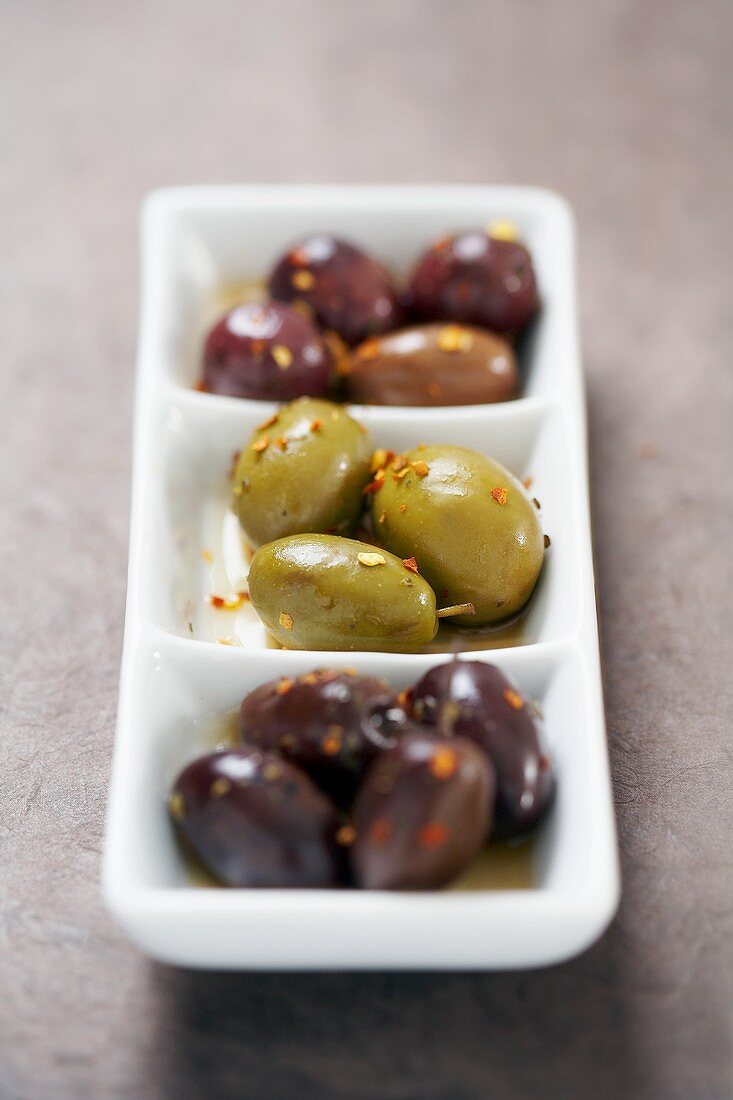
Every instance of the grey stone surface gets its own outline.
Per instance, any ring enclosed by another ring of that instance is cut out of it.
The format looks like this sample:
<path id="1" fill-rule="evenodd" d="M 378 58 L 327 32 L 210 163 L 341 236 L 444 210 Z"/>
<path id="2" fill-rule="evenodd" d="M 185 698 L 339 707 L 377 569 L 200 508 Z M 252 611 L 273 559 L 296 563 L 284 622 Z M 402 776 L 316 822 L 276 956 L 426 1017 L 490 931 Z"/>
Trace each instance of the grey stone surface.
<path id="1" fill-rule="evenodd" d="M 17 1100 L 104 1100 L 212 1097 L 454 1100 L 516 1097 L 723 1100 L 732 1090 L 731 528 L 732 394 L 731 288 L 733 144 L 733 8 L 723 0 L 655 2 L 343 2 L 6 2 L 0 6 L 0 241 L 0 486 L 2 503 L 0 757 L 0 1096 Z M 122 938 L 100 906 L 98 875 L 123 623 L 133 367 L 137 316 L 137 209 L 144 192 L 165 183 L 271 181 L 522 181 L 552 186 L 569 197 L 579 216 L 583 337 L 588 376 L 593 498 L 609 727 L 624 876 L 622 910 L 606 937 L 578 961 L 542 972 L 498 975 L 225 975 L 172 971 L 149 963 Z"/>

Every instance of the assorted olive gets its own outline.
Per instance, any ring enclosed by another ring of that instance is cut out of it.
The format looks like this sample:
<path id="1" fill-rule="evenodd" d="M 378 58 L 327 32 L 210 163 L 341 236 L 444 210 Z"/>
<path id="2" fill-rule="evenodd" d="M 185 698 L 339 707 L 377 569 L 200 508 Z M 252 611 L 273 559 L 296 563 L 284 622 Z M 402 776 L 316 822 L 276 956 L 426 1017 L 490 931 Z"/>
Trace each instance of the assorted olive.
<path id="1" fill-rule="evenodd" d="M 189 763 L 175 780 L 167 803 L 176 828 L 212 875 L 224 885 L 258 887 L 325 887 L 349 884 L 372 889 L 427 890 L 447 885 L 466 868 L 489 839 L 522 836 L 538 824 L 550 805 L 554 784 L 550 762 L 542 750 L 538 728 L 520 691 L 490 663 L 454 660 L 430 669 L 414 687 L 397 695 L 387 681 L 348 668 L 322 669 L 265 683 L 246 696 L 241 705 L 236 747 L 215 752 Z"/>
<path id="2" fill-rule="evenodd" d="M 306 532 L 350 533 L 361 513 L 362 491 L 369 479 L 372 450 L 368 433 L 339 406 L 327 401 L 302 398 L 283 407 L 258 427 L 248 443 L 239 453 L 232 475 L 232 505 L 250 542 L 256 546 L 289 535 Z"/>
<path id="3" fill-rule="evenodd" d="M 531 256 L 508 222 L 444 236 L 433 243 L 416 263 L 406 288 L 399 289 L 383 265 L 355 244 L 325 233 L 313 234 L 294 244 L 276 262 L 266 283 L 270 302 L 242 304 L 225 315 L 209 332 L 204 348 L 202 388 L 208 392 L 264 400 L 288 400 L 298 396 L 331 397 L 375 405 L 450 406 L 499 402 L 517 397 L 520 380 L 516 358 L 509 341 L 526 329 L 539 309 L 539 297 Z"/>
<path id="4" fill-rule="evenodd" d="M 249 599 L 274 640 L 290 649 L 416 651 L 434 641 L 442 617 L 462 627 L 496 626 L 516 616 L 529 602 L 543 565 L 545 542 L 536 506 L 517 479 L 502 465 L 471 449 L 445 445 L 421 446 L 403 455 L 381 449 L 372 452 L 368 433 L 341 408 L 327 401 L 303 398 L 283 407 L 261 424 L 235 461 L 232 477 L 232 506 L 251 546 L 257 547 L 249 568 Z M 368 542 L 349 538 L 359 522 Z"/>
<path id="5" fill-rule="evenodd" d="M 202 386 L 207 392 L 243 398 L 284 401 L 303 395 L 320 396 L 329 394 L 335 362 L 330 348 L 309 320 L 283 303 L 273 302 L 268 304 L 250 303 L 237 306 L 220 319 L 210 331 L 205 344 Z"/>
<path id="6" fill-rule="evenodd" d="M 356 348 L 343 371 L 345 391 L 349 400 L 364 404 L 418 406 L 462 405 L 505 401 L 517 396 L 519 380 L 516 358 L 510 344 L 500 336 L 485 330 L 453 324 L 434 323 L 409 327 L 380 337 L 374 337 Z"/>
<path id="7" fill-rule="evenodd" d="M 285 403 L 257 427 L 234 461 L 231 477 L 232 509 L 253 552 L 246 594 L 266 629 L 283 650 L 416 652 L 433 643 L 442 617 L 466 628 L 498 626 L 522 612 L 533 594 L 549 541 L 542 531 L 536 503 L 505 466 L 462 446 L 422 445 L 404 454 L 374 448 L 368 432 L 334 400 L 390 406 L 459 406 L 512 400 L 520 392 L 520 372 L 512 342 L 533 321 L 540 304 L 531 255 L 506 223 L 442 236 L 419 258 L 403 291 L 379 262 L 354 244 L 324 233 L 307 236 L 279 258 L 268 277 L 269 302 L 240 304 L 217 321 L 205 340 L 201 388 L 215 394 Z M 492 839 L 523 838 L 540 823 L 552 803 L 556 783 L 533 704 L 495 665 L 457 658 L 430 668 L 414 686 L 398 693 L 385 679 L 346 668 L 323 668 L 261 684 L 241 701 L 235 746 L 202 756 L 180 771 L 167 801 L 170 816 L 183 840 L 218 882 L 232 887 L 355 887 L 389 890 L 430 890 L 449 885 Z"/>

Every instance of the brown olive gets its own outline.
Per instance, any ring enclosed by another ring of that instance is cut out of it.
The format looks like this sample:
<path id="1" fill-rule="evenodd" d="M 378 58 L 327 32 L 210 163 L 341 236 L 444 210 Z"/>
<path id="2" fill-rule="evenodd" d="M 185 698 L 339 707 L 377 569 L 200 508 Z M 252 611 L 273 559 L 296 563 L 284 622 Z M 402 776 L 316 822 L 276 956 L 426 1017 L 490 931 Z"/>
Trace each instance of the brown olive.
<path id="1" fill-rule="evenodd" d="M 514 352 L 505 339 L 487 331 L 462 325 L 433 323 L 406 328 L 368 340 L 353 351 L 344 368 L 344 387 L 349 400 L 365 404 L 419 406 L 452 406 L 506 401 L 517 395 L 519 376 Z"/>

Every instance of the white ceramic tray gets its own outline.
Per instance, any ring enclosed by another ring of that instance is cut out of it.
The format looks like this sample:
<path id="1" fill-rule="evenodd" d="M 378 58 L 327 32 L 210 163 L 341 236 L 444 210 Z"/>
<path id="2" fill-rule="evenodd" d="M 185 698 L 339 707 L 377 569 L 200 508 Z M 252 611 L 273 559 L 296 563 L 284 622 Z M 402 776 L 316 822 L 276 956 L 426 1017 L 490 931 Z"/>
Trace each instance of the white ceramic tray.
<path id="1" fill-rule="evenodd" d="M 577 336 L 573 218 L 563 199 L 543 190 L 509 187 L 383 187 L 260 186 L 176 188 L 152 194 L 143 210 L 143 295 L 138 374 L 127 617 L 103 876 L 106 903 L 124 930 L 151 956 L 176 964 L 225 968 L 324 968 L 491 969 L 546 965 L 576 955 L 602 934 L 617 906 L 619 882 L 603 713 L 589 517 L 583 384 Z M 179 851 L 165 808 L 165 796 L 178 769 L 212 746 L 212 717 L 236 706 L 247 691 L 265 680 L 331 664 L 380 673 L 402 688 L 441 658 L 431 655 L 297 653 L 271 648 L 251 609 L 217 613 L 208 608 L 205 595 L 233 584 L 244 565 L 225 522 L 226 476 L 232 455 L 274 405 L 203 394 L 194 390 L 204 330 L 221 305 L 221 287 L 261 278 L 286 245 L 308 231 L 326 230 L 360 242 L 394 268 L 405 269 L 431 238 L 448 229 L 483 225 L 496 219 L 512 220 L 533 254 L 544 308 L 530 345 L 524 396 L 509 404 L 443 409 L 355 408 L 379 445 L 403 450 L 420 442 L 461 443 L 495 456 L 521 477 L 530 474 L 552 542 L 535 600 L 519 634 L 473 656 L 495 662 L 540 702 L 557 778 L 557 800 L 534 845 L 531 888 L 486 886 L 430 893 L 222 889 L 195 882 Z"/>

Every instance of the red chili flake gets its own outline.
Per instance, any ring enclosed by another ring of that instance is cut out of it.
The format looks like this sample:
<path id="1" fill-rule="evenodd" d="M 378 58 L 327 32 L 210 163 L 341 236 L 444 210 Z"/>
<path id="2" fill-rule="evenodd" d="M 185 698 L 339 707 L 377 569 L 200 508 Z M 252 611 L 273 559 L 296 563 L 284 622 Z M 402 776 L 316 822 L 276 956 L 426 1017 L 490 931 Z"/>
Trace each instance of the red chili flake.
<path id="1" fill-rule="evenodd" d="M 442 823 L 433 821 L 427 823 L 421 827 L 418 833 L 418 841 L 421 846 L 425 848 L 433 848 L 439 846 L 444 843 L 448 838 L 450 831 L 448 827 Z"/>
<path id="2" fill-rule="evenodd" d="M 230 480 L 233 476 L 242 450 L 237 450 L 232 453 L 231 466 L 230 464 L 229 476 Z"/>
<path id="3" fill-rule="evenodd" d="M 279 695 L 283 695 L 288 693 L 293 688 L 294 684 L 293 680 L 288 678 L 283 678 L 276 684 L 276 693 Z"/>
<path id="4" fill-rule="evenodd" d="M 366 485 L 362 491 L 363 495 L 366 495 L 375 493 L 382 487 L 383 478 L 379 480 L 376 479 Z"/>
<path id="5" fill-rule="evenodd" d="M 286 437 L 282 436 L 275 440 L 275 444 L 279 450 L 284 452 L 287 448 L 288 441 Z"/>
<path id="6" fill-rule="evenodd" d="M 265 435 L 251 444 L 251 449 L 257 453 L 261 453 L 268 447 L 270 440 L 269 435 Z"/>
<path id="7" fill-rule="evenodd" d="M 413 694 L 413 688 L 406 688 L 399 692 L 397 696 L 397 702 L 402 707 L 409 707 Z"/>
<path id="8" fill-rule="evenodd" d="M 427 476 L 429 472 L 429 465 L 423 461 L 410 462 L 411 467 L 420 478 Z"/>
<path id="9" fill-rule="evenodd" d="M 523 479 L 522 483 L 525 489 L 528 490 L 530 489 L 535 479 L 531 476 L 528 476 Z"/>
<path id="10" fill-rule="evenodd" d="M 334 756 L 338 754 L 342 746 L 342 740 L 340 736 L 330 732 L 321 739 L 321 749 L 326 756 Z"/>
<path id="11" fill-rule="evenodd" d="M 383 845 L 389 840 L 393 830 L 392 824 L 385 818 L 378 818 L 373 823 L 369 831 L 369 839 L 372 844 L 379 845 Z"/>
<path id="12" fill-rule="evenodd" d="M 289 253 L 287 257 L 288 261 L 295 266 L 305 266 L 309 264 L 310 260 L 308 252 L 301 248 L 296 248 Z"/>
<path id="13" fill-rule="evenodd" d="M 414 556 L 409 558 L 402 560 L 403 566 L 411 572 L 419 575 L 419 571 L 418 564 Z"/>
<path id="14" fill-rule="evenodd" d="M 381 348 L 380 341 L 374 337 L 369 339 L 357 348 L 355 353 L 357 358 L 369 361 L 379 357 Z"/>
<path id="15" fill-rule="evenodd" d="M 507 688 L 502 693 L 504 699 L 514 710 L 520 710 L 524 705 L 524 699 L 519 693 L 511 689 Z"/>
<path id="16" fill-rule="evenodd" d="M 441 748 L 435 752 L 429 764 L 429 769 L 435 778 L 442 780 L 450 778 L 455 772 L 458 766 L 458 757 L 454 750 L 449 748 Z"/>
<path id="17" fill-rule="evenodd" d="M 311 421 L 310 430 L 314 432 L 319 432 L 323 426 L 323 422 L 320 418 L 316 418 Z"/>
<path id="18" fill-rule="evenodd" d="M 269 428 L 279 421 L 279 414 L 274 412 L 274 414 L 258 425 L 256 431 L 265 430 Z"/>
<path id="19" fill-rule="evenodd" d="M 209 603 L 215 608 L 230 611 L 238 610 L 245 601 L 249 599 L 249 594 L 246 592 L 237 592 L 233 598 L 227 599 L 218 595 L 209 595 Z"/>
<path id="20" fill-rule="evenodd" d="M 393 472 L 392 476 L 395 481 L 399 481 L 403 479 L 409 472 L 409 467 L 406 466 L 397 472 Z"/>
<path id="21" fill-rule="evenodd" d="M 306 674 L 305 674 L 300 677 L 300 682 L 305 685 L 311 686 L 317 684 L 319 679 L 317 672 L 311 672 Z"/>
<path id="22" fill-rule="evenodd" d="M 497 503 L 503 506 L 507 503 L 508 497 L 508 491 L 506 488 L 497 486 L 492 489 L 491 496 Z"/>
<path id="23" fill-rule="evenodd" d="M 399 509 L 400 512 L 403 513 L 405 512 L 407 508 L 407 503 L 402 503 L 404 504 L 400 504 Z"/>
<path id="24" fill-rule="evenodd" d="M 391 464 L 391 469 L 396 472 L 398 472 L 405 468 L 407 464 L 406 458 L 402 455 L 397 455 L 394 459 Z"/>

